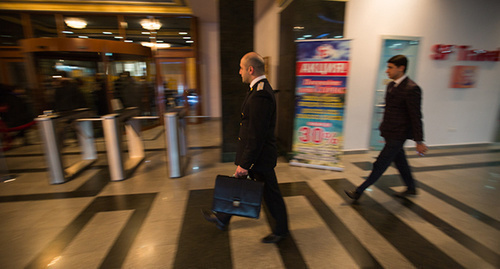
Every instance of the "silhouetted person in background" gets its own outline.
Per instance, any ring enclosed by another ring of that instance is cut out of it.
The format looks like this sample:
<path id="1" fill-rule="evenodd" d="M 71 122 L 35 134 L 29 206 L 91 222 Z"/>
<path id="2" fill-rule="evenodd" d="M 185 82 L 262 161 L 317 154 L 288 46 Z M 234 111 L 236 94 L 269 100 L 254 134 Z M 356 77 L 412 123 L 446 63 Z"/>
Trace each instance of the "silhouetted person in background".
<path id="1" fill-rule="evenodd" d="M 60 78 L 54 78 L 53 84 L 55 89 L 54 104 L 54 110 L 57 112 L 70 111 L 78 108 L 82 108 L 86 107 L 86 103 L 84 94 L 80 91 L 78 83 L 73 79 L 67 77 L 66 72 L 60 72 Z"/>
<path id="2" fill-rule="evenodd" d="M 34 117 L 32 113 L 32 109 L 28 105 L 26 101 L 20 96 L 19 96 L 14 93 L 15 87 L 7 85 L 0 84 L 0 117 L 7 127 L 8 128 L 20 127 L 28 123 L 32 122 Z M 20 137 L 24 138 L 24 144 L 28 144 L 25 135 L 26 129 L 18 130 L 14 137 Z"/>
<path id="3" fill-rule="evenodd" d="M 114 85 L 115 89 L 114 97 L 119 99 L 122 103 L 123 107 L 140 107 L 141 101 L 141 96 L 136 82 L 132 76 L 131 78 L 130 72 L 126 71 L 121 73 L 119 78 L 115 81 Z"/>
<path id="4" fill-rule="evenodd" d="M 107 98 L 106 83 L 106 78 L 103 73 L 98 73 L 95 77 L 95 82 L 93 91 L 92 91 L 94 103 L 96 107 L 98 116 L 99 115 L 104 115 L 109 113 Z"/>

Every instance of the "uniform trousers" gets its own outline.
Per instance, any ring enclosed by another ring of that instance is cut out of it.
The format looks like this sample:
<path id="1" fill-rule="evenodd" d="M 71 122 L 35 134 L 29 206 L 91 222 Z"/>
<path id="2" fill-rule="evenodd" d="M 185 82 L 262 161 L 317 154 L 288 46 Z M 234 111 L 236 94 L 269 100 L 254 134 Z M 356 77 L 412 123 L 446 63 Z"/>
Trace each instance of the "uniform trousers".
<path id="1" fill-rule="evenodd" d="M 273 231 L 274 234 L 280 236 L 288 234 L 289 231 L 288 226 L 288 220 L 286 208 L 277 180 L 276 175 L 274 169 L 263 172 L 257 172 L 249 170 L 250 177 L 258 181 L 264 182 L 263 195 L 264 202 L 275 222 L 275 228 Z M 217 212 L 217 217 L 223 224 L 228 225 L 232 216 L 231 214 L 221 213 L 223 212 Z"/>
<path id="2" fill-rule="evenodd" d="M 394 162 L 404 182 L 409 190 L 415 190 L 415 182 L 408 164 L 405 153 L 403 147 L 406 140 L 402 140 L 386 139 L 386 143 L 373 165 L 373 169 L 369 176 L 355 191 L 360 194 L 367 188 L 378 180 L 387 169 L 392 162 Z"/>

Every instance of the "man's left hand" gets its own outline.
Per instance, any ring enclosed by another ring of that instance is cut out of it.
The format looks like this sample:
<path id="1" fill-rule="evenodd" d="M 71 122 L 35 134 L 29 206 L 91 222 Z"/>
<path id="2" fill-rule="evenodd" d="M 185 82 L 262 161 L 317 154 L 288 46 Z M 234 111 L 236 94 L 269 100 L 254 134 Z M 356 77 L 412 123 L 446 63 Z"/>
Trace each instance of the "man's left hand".
<path id="1" fill-rule="evenodd" d="M 241 167 L 242 166 L 237 166 L 236 170 L 234 174 L 235 177 L 238 178 L 242 178 L 247 176 L 248 174 L 248 170 Z"/>
<path id="2" fill-rule="evenodd" d="M 424 155 L 427 151 L 428 150 L 427 146 L 423 143 L 417 143 L 416 146 L 416 150 L 420 156 L 424 156 Z"/>

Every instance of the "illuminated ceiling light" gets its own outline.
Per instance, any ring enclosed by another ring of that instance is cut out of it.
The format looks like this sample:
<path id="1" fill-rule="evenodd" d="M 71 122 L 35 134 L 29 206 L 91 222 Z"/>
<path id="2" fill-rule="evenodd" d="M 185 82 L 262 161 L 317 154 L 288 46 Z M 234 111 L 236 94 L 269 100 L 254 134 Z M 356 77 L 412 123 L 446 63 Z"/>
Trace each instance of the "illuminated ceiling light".
<path id="1" fill-rule="evenodd" d="M 80 18 L 68 17 L 70 18 L 65 18 L 65 21 L 66 25 L 72 28 L 77 29 L 82 29 L 86 27 L 87 23 L 86 21 Z"/>
<path id="2" fill-rule="evenodd" d="M 118 39 L 123 39 L 123 37 L 121 36 L 116 36 L 113 38 Z"/>
<path id="3" fill-rule="evenodd" d="M 124 42 L 131 43 L 129 42 L 133 42 L 133 40 L 124 40 Z"/>
<path id="4" fill-rule="evenodd" d="M 104 34 L 110 35 L 114 33 L 111 32 L 101 32 Z"/>
<path id="5" fill-rule="evenodd" d="M 161 40 L 157 40 L 157 43 L 163 43 L 165 41 Z"/>
<path id="6" fill-rule="evenodd" d="M 186 35 L 189 33 L 187 32 L 179 32 L 179 35 Z"/>
<path id="7" fill-rule="evenodd" d="M 67 34 L 72 34 L 75 32 L 69 31 L 62 31 L 62 33 Z"/>
<path id="8" fill-rule="evenodd" d="M 187 40 L 186 43 L 194 43 L 194 41 L 192 40 Z"/>
<path id="9" fill-rule="evenodd" d="M 78 38 L 90 38 L 87 36 L 78 36 Z"/>
<path id="10" fill-rule="evenodd" d="M 191 37 L 189 36 L 185 37 L 182 38 L 184 39 L 191 39 Z"/>
<path id="11" fill-rule="evenodd" d="M 148 35 L 151 33 L 149 32 L 141 32 L 141 34 Z"/>
<path id="12" fill-rule="evenodd" d="M 144 19 L 140 21 L 141 26 L 145 29 L 148 30 L 158 30 L 160 29 L 162 25 L 159 21 L 159 20 L 152 18 L 148 18 L 150 19 Z"/>
<path id="13" fill-rule="evenodd" d="M 171 47 L 171 45 L 166 43 L 164 44 L 158 44 L 147 42 L 141 42 L 141 45 L 147 47 L 165 48 L 167 48 Z"/>

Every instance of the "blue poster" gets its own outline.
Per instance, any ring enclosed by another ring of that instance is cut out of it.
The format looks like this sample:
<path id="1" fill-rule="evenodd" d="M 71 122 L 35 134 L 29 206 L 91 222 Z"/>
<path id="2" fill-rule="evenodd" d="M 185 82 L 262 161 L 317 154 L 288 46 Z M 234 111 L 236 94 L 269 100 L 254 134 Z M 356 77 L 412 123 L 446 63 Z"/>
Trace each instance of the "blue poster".
<path id="1" fill-rule="evenodd" d="M 293 155 L 290 164 L 294 165 L 333 170 L 343 170 L 341 159 L 343 144 L 343 131 L 344 103 L 347 86 L 347 80 L 349 69 L 350 40 L 324 40 L 302 41 L 297 42 L 296 77 L 296 96 L 294 130 L 294 134 L 292 151 Z"/>

